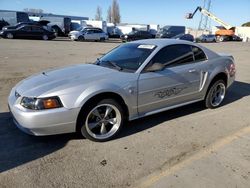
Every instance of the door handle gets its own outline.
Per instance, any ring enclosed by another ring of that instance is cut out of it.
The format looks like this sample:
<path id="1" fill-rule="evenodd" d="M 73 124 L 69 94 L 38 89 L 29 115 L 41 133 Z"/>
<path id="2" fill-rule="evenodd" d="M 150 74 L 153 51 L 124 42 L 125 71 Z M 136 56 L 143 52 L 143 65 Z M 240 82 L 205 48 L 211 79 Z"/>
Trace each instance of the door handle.
<path id="1" fill-rule="evenodd" d="M 192 73 L 196 72 L 196 69 L 191 69 L 187 72 Z"/>

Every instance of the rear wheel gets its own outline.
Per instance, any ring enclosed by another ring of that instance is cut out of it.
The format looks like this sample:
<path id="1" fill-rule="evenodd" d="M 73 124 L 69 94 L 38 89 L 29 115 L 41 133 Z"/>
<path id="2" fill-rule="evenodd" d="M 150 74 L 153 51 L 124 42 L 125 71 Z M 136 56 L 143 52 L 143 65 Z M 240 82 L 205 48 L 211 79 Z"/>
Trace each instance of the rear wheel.
<path id="1" fill-rule="evenodd" d="M 14 37 L 12 33 L 7 33 L 6 36 L 8 39 L 13 39 Z"/>
<path id="2" fill-rule="evenodd" d="M 81 128 L 80 129 L 81 134 L 86 138 L 91 139 L 89 140 L 100 142 L 107 141 L 113 138 L 118 134 L 122 127 L 124 123 L 124 113 L 122 107 L 115 100 L 111 99 L 104 99 L 97 103 L 90 106 L 86 109 L 85 109 L 83 113 L 80 114 L 81 118 L 79 124 Z"/>
<path id="3" fill-rule="evenodd" d="M 218 42 L 222 42 L 225 41 L 224 36 L 219 36 L 218 40 L 220 41 Z"/>
<path id="4" fill-rule="evenodd" d="M 205 104 L 207 108 L 211 108 L 212 109 L 220 106 L 220 105 L 223 101 L 225 97 L 226 91 L 226 86 L 224 81 L 223 80 L 219 80 L 215 82 L 214 82 L 209 89 L 205 99 Z"/>
<path id="5" fill-rule="evenodd" d="M 42 36 L 43 40 L 48 40 L 49 39 L 47 35 L 44 35 Z"/>
<path id="6" fill-rule="evenodd" d="M 84 36 L 79 36 L 78 39 L 78 41 L 84 41 L 84 39 L 85 41 Z"/>

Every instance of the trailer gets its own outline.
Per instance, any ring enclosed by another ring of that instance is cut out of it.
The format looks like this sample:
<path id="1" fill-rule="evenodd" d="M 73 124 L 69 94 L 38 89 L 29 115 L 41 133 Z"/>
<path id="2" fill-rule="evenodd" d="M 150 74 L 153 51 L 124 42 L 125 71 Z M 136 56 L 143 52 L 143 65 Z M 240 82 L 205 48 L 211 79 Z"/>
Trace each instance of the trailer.
<path id="1" fill-rule="evenodd" d="M 35 19 L 40 21 L 42 20 L 46 20 L 50 22 L 48 25 L 49 27 L 53 29 L 58 36 L 67 36 L 69 32 L 76 29 L 82 25 L 81 23 L 84 21 L 89 19 L 88 17 L 74 16 L 64 15 L 60 15 L 48 13 L 37 13 L 27 12 L 30 18 Z"/>
<path id="2" fill-rule="evenodd" d="M 26 12 L 16 11 L 4 10 L 0 10 L 0 20 L 4 21 L 10 25 L 11 26 L 15 25 L 20 22 L 30 22 L 30 20 L 28 14 Z"/>

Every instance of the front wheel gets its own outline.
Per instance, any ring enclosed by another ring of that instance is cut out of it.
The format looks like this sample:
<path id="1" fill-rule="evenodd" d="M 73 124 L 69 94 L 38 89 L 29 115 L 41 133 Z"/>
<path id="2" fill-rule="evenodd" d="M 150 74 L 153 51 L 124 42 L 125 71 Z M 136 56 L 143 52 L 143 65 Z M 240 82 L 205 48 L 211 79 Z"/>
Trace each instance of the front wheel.
<path id="1" fill-rule="evenodd" d="M 122 107 L 115 100 L 111 99 L 105 99 L 91 106 L 87 109 L 84 109 L 84 112 L 79 116 L 82 116 L 82 121 L 80 121 L 81 130 L 80 130 L 82 135 L 86 138 L 91 139 L 89 140 L 100 142 L 107 141 L 111 139 L 117 135 L 121 129 L 124 123 L 124 113 Z"/>
<path id="2" fill-rule="evenodd" d="M 8 39 L 13 39 L 14 37 L 12 33 L 7 33 L 6 36 Z"/>
<path id="3" fill-rule="evenodd" d="M 101 42 L 104 42 L 105 40 L 104 36 L 103 38 L 102 36 L 100 39 Z"/>
<path id="4" fill-rule="evenodd" d="M 207 108 L 211 108 L 211 109 L 219 107 L 220 105 L 223 101 L 225 97 L 226 91 L 226 86 L 224 81 L 223 80 L 219 80 L 215 82 L 214 82 L 209 89 L 205 99 L 205 104 Z"/>
<path id="5" fill-rule="evenodd" d="M 85 41 L 84 36 L 79 36 L 78 39 L 78 41 L 84 41 L 84 39 Z"/>

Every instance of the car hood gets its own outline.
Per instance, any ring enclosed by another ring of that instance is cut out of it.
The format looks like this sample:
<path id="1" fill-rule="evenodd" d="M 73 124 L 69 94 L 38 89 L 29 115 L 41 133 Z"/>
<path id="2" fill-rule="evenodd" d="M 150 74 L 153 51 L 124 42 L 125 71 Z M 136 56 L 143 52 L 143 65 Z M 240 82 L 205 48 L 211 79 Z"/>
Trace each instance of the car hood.
<path id="1" fill-rule="evenodd" d="M 79 91 L 79 86 L 81 91 L 91 85 L 93 85 L 93 82 L 100 82 L 109 79 L 114 79 L 109 75 L 113 75 L 115 76 L 120 73 L 119 71 L 112 69 L 91 64 L 85 64 L 81 65 L 76 65 L 59 69 L 51 70 L 40 73 L 27 78 L 17 84 L 16 88 L 15 88 L 18 93 L 23 96 L 36 97 L 41 97 L 48 96 L 54 94 L 58 95 L 62 95 L 74 92 Z"/>
<path id="2" fill-rule="evenodd" d="M 78 35 L 82 32 L 78 31 L 72 31 L 68 34 L 74 35 Z"/>

